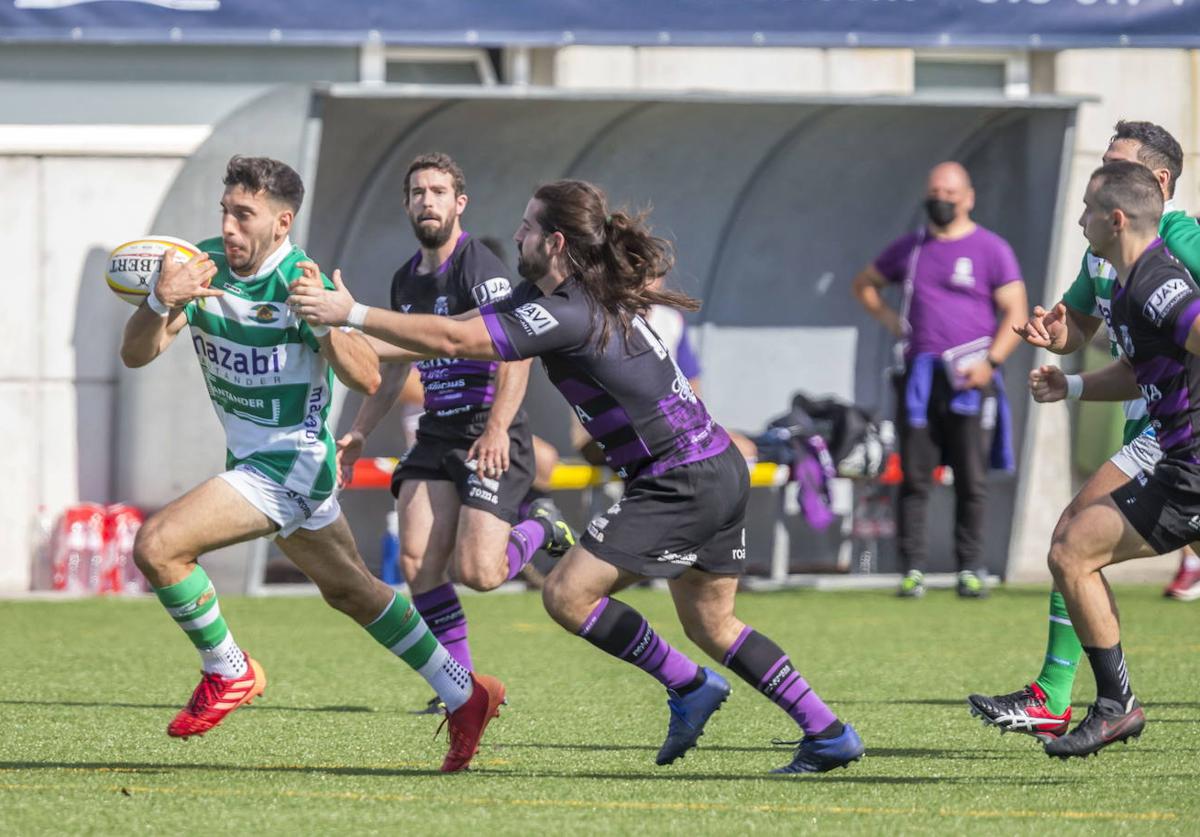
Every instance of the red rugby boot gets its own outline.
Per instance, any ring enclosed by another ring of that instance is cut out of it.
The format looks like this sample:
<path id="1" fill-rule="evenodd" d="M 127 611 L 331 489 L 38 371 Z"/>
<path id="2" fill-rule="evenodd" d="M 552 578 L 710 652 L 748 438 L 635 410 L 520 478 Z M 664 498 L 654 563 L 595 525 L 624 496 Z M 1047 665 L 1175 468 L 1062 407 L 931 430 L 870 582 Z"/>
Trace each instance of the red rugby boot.
<path id="1" fill-rule="evenodd" d="M 189 702 L 170 723 L 167 729 L 169 736 L 183 738 L 204 733 L 217 725 L 231 712 L 240 706 L 251 703 L 254 698 L 262 695 L 266 684 L 266 675 L 258 662 L 246 655 L 247 671 L 240 678 L 228 678 L 212 673 L 204 673 Z"/>
<path id="2" fill-rule="evenodd" d="M 493 676 L 472 673 L 473 691 L 468 701 L 452 713 L 447 712 L 445 720 L 449 727 L 450 748 L 440 769 L 443 772 L 455 772 L 465 769 L 478 751 L 480 741 L 489 722 L 499 714 L 499 706 L 505 702 L 505 686 Z"/>

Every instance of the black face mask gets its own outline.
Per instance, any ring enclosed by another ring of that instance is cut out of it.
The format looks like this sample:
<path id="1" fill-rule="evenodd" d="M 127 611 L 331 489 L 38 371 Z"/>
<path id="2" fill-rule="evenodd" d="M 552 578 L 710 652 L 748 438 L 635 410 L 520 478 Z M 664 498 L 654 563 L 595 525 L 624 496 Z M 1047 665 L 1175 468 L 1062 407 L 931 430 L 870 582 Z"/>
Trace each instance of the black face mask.
<path id="1" fill-rule="evenodd" d="M 935 226 L 944 227 L 954 220 L 957 208 L 955 203 L 931 198 L 925 201 L 924 207 L 929 219 Z"/>

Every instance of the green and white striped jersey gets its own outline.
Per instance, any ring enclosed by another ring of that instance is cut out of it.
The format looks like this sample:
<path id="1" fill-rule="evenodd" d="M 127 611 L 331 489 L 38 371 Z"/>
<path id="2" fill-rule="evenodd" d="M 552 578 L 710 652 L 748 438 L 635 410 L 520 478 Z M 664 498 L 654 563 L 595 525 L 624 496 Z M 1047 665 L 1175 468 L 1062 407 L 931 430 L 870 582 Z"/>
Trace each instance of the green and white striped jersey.
<path id="1" fill-rule="evenodd" d="M 288 239 L 268 259 L 255 277 L 243 280 L 233 276 L 226 262 L 221 238 L 202 241 L 198 248 L 211 257 L 219 269 L 210 286 L 225 291 L 223 296 L 198 298 L 185 307 L 193 343 L 214 408 L 226 434 L 226 468 L 246 463 L 290 491 L 319 502 L 329 497 L 335 488 L 335 444 L 327 423 L 333 376 L 310 327 L 287 307 L 288 285 L 302 274 L 295 265 L 308 257 Z M 327 288 L 333 284 L 322 275 Z"/>

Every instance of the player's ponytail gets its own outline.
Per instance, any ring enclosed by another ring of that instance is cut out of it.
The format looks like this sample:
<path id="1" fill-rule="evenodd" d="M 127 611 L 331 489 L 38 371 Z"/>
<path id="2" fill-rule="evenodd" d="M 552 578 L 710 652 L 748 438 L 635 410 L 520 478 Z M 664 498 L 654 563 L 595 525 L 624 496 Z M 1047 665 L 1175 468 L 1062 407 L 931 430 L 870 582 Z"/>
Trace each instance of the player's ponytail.
<path id="1" fill-rule="evenodd" d="M 628 335 L 632 318 L 656 303 L 690 311 L 700 310 L 700 302 L 683 293 L 657 287 L 657 281 L 669 273 L 674 263 L 672 246 L 667 240 L 653 235 L 646 221 L 648 210 L 632 214 L 623 210 L 609 211 L 603 190 L 585 181 L 563 180 L 541 186 L 533 195 L 542 205 L 540 221 L 543 230 L 560 232 L 566 241 L 566 265 L 583 285 L 594 305 L 607 315 L 601 318 L 600 345 L 609 339 L 613 317 L 621 324 L 623 332 Z"/>

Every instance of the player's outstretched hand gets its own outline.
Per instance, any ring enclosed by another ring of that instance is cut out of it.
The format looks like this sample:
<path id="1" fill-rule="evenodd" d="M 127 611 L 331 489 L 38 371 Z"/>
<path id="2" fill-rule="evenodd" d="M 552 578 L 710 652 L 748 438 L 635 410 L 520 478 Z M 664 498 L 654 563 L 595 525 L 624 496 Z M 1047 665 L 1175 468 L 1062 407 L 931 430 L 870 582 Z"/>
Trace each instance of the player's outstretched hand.
<path id="1" fill-rule="evenodd" d="M 1052 365 L 1044 365 L 1031 371 L 1029 377 L 1029 384 L 1031 393 L 1035 401 L 1041 403 L 1050 403 L 1060 401 L 1066 398 L 1067 390 L 1066 376 L 1059 367 Z"/>
<path id="2" fill-rule="evenodd" d="M 1067 313 L 1065 305 L 1060 301 L 1049 311 L 1037 305 L 1026 324 L 1014 327 L 1014 331 L 1031 345 L 1056 351 L 1065 347 L 1067 338 L 1067 327 L 1066 323 Z"/>
<path id="3" fill-rule="evenodd" d="M 351 483 L 355 464 L 362 455 L 365 442 L 363 435 L 357 431 L 351 431 L 339 439 L 336 444 L 336 463 L 338 474 L 338 486 L 343 487 Z"/>
<path id="4" fill-rule="evenodd" d="M 468 465 L 473 459 L 476 463 L 476 472 L 479 476 L 497 479 L 510 467 L 510 437 L 506 430 L 500 430 L 489 425 L 471 446 L 467 456 Z"/>
<path id="5" fill-rule="evenodd" d="M 181 308 L 194 299 L 199 297 L 222 296 L 223 291 L 209 287 L 217 271 L 217 267 L 208 254 L 202 252 L 197 254 L 184 263 L 177 262 L 174 257 L 176 251 L 168 250 L 162 258 L 159 277 L 153 291 L 162 303 L 172 309 Z"/>
<path id="6" fill-rule="evenodd" d="M 340 270 L 335 270 L 331 278 L 335 286 L 334 290 L 325 289 L 320 282 L 318 266 L 311 262 L 302 262 L 297 265 L 304 275 L 290 283 L 288 304 L 302 317 L 312 325 L 340 326 L 344 324 L 355 302 L 342 281 Z"/>

